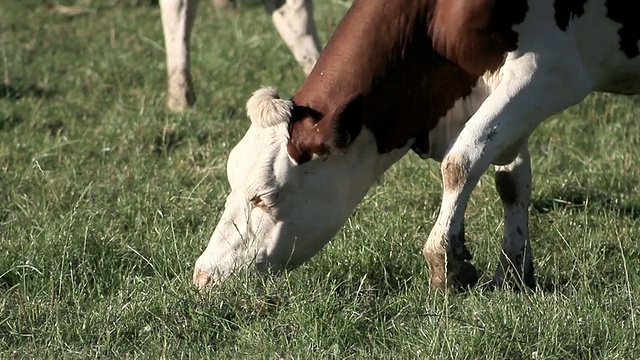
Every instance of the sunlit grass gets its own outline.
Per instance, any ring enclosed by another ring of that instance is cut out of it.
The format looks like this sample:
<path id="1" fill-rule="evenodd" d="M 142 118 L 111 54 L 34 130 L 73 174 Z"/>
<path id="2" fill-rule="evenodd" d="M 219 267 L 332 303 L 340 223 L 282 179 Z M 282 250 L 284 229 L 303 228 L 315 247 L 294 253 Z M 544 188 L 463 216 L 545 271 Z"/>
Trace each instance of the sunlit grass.
<path id="1" fill-rule="evenodd" d="M 0 340 L 0 356 L 22 358 L 187 358 L 342 358 L 507 359 L 636 358 L 640 352 L 640 245 L 640 140 L 640 99 L 599 95 L 547 121 L 530 139 L 535 183 L 529 218 L 540 290 L 535 293 L 486 292 L 479 288 L 452 298 L 430 289 L 421 247 L 435 219 L 440 199 L 439 166 L 410 154 L 388 171 L 324 252 L 294 272 L 270 279 L 245 274 L 205 294 L 196 293 L 189 284 L 193 263 L 204 248 L 221 212 L 228 187 L 224 171 L 227 154 L 249 126 L 242 106 L 253 90 L 264 84 L 277 85 L 284 97 L 292 94 L 304 77 L 275 32 L 259 2 L 243 2 L 238 14 L 219 13 L 203 0 L 193 39 L 193 67 L 198 99 L 195 108 L 179 116 L 165 112 L 165 74 L 158 6 L 134 6 L 135 1 L 66 1 L 83 11 L 74 16 L 53 12 L 36 0 L 0 1 Z M 483 281 L 488 280 L 496 268 L 500 245 L 502 212 L 490 172 L 480 181 L 467 210 L 467 239 Z M 345 10 L 343 1 L 316 2 L 316 18 L 325 41 Z"/>

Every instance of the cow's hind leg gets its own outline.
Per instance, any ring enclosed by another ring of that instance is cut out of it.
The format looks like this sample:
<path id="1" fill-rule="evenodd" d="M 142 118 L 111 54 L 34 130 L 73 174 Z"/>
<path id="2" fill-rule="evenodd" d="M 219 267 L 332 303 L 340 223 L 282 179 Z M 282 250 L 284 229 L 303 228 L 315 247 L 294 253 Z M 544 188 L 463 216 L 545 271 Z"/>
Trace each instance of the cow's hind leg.
<path id="1" fill-rule="evenodd" d="M 479 179 L 491 163 L 508 164 L 517 156 L 517 150 L 511 155 L 511 149 L 520 149 L 519 145 L 545 118 L 582 100 L 590 91 L 590 84 L 585 72 L 578 66 L 579 62 L 570 52 L 559 52 L 564 56 L 546 59 L 539 54 L 532 52 L 521 55 L 510 54 L 501 70 L 501 80 L 493 92 L 466 124 L 442 162 L 443 192 L 440 213 L 422 252 L 428 262 L 432 286 L 449 290 L 475 284 L 475 272 L 460 236 L 465 207 L 471 194 Z M 550 54 L 556 53 L 547 48 Z"/>
<path id="2" fill-rule="evenodd" d="M 315 23 L 313 17 L 313 4 L 312 0 L 264 0 L 265 6 L 272 15 L 273 22 L 280 35 L 293 54 L 296 60 L 303 69 L 306 75 L 310 73 L 314 66 L 320 54 L 321 47 L 317 34 Z"/>
<path id="3" fill-rule="evenodd" d="M 169 110 L 177 112 L 182 111 L 195 102 L 195 93 L 193 87 L 190 69 L 190 38 L 195 16 L 198 0 L 160 0 L 161 14 L 166 53 L 166 59 L 168 79 L 167 98 L 167 106 Z"/>
<path id="4" fill-rule="evenodd" d="M 535 282 L 532 252 L 528 232 L 528 209 L 531 192 L 531 163 L 526 143 L 514 161 L 507 165 L 501 166 L 496 166 L 495 179 L 496 188 L 502 202 L 504 211 L 504 240 L 499 264 L 491 284 L 493 286 L 514 286 L 519 290 L 523 285 L 535 290 Z"/>

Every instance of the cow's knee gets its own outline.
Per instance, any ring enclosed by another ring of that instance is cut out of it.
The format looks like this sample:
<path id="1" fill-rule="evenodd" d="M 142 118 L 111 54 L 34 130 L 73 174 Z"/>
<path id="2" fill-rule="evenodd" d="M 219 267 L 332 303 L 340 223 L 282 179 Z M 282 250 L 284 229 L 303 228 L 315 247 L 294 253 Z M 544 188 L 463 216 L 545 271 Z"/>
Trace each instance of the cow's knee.
<path id="1" fill-rule="evenodd" d="M 443 180 L 444 190 L 448 192 L 460 192 L 469 178 L 469 165 L 464 156 L 458 155 L 447 155 L 442 162 L 441 169 Z"/>

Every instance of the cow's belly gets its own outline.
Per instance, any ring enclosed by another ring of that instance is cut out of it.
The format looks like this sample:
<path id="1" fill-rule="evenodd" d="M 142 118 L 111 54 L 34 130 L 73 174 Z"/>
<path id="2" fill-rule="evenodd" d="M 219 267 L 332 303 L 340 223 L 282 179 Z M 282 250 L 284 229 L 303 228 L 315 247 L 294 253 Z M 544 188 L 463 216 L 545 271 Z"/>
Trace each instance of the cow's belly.
<path id="1" fill-rule="evenodd" d="M 435 128 L 430 130 L 428 136 L 428 147 L 413 147 L 421 158 L 430 158 L 435 160 L 441 162 L 469 119 L 477 110 L 490 93 L 489 87 L 486 82 L 491 78 L 491 74 L 486 78 L 481 78 L 468 96 L 457 100 L 447 114 L 439 120 Z"/>
<path id="2" fill-rule="evenodd" d="M 445 121 L 442 118 L 438 125 L 429 132 L 429 148 L 427 153 L 418 153 L 423 158 L 430 158 L 435 160 L 441 162 L 445 155 L 463 128 L 465 122 Z"/>

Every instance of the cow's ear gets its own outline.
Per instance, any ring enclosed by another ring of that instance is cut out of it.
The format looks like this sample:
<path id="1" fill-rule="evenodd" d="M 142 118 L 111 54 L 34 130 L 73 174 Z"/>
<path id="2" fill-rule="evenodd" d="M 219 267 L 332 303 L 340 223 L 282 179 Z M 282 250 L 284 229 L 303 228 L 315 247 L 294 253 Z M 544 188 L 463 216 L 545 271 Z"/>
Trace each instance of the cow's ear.
<path id="1" fill-rule="evenodd" d="M 331 148 L 340 149 L 345 148 L 351 144 L 361 132 L 363 124 L 363 110 L 364 98 L 360 93 L 352 98 L 343 106 L 338 110 L 332 120 L 333 136 L 330 146 Z"/>
<path id="2" fill-rule="evenodd" d="M 298 164 L 311 160 L 314 156 L 326 159 L 333 153 L 337 152 L 349 146 L 361 132 L 363 124 L 363 97 L 359 95 L 353 97 L 335 111 L 325 115 L 305 106 L 294 105 L 292 112 L 292 120 L 290 126 L 290 136 L 288 147 L 289 154 Z"/>
<path id="3" fill-rule="evenodd" d="M 325 134 L 324 128 L 320 123 L 323 116 L 320 112 L 310 107 L 301 105 L 294 104 L 292 110 L 291 121 L 289 127 L 289 140 L 287 146 L 287 150 L 291 158 L 298 163 L 303 163 L 312 159 L 314 155 L 326 157 L 329 151 L 326 147 L 326 139 L 328 134 Z"/>
<path id="4" fill-rule="evenodd" d="M 259 127 L 264 128 L 277 125 L 281 123 L 287 122 L 291 119 L 293 103 L 288 100 L 281 99 L 274 88 L 264 87 L 254 92 L 246 105 L 246 111 L 253 124 Z"/>

